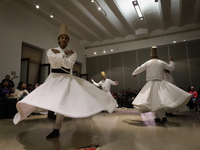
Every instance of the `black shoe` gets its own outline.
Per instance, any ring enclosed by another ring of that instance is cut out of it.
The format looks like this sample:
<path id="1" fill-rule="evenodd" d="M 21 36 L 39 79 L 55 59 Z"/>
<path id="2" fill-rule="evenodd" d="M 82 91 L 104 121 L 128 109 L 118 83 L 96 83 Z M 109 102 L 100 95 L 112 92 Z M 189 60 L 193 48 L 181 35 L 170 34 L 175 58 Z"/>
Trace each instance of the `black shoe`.
<path id="1" fill-rule="evenodd" d="M 161 122 L 161 119 L 159 118 L 155 118 L 154 121 L 157 122 Z"/>
<path id="2" fill-rule="evenodd" d="M 165 116 L 163 119 L 162 117 L 161 123 L 165 124 L 163 123 L 167 122 L 167 118 Z"/>
<path id="3" fill-rule="evenodd" d="M 59 130 L 60 129 L 54 129 L 50 134 L 45 137 L 48 139 L 49 139 L 57 137 L 60 135 Z"/>

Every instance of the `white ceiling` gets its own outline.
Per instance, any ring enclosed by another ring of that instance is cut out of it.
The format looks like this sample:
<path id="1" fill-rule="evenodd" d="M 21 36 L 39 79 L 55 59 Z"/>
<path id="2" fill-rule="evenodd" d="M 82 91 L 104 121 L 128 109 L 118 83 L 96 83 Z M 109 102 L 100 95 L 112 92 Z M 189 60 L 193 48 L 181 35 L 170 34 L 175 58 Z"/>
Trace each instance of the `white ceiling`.
<path id="1" fill-rule="evenodd" d="M 154 37 L 161 36 L 189 31 L 200 30 L 200 0 L 159 0 L 156 3 L 155 0 L 137 0 L 139 4 L 143 14 L 144 20 L 140 20 L 133 6 L 132 1 L 134 0 L 96 0 L 106 13 L 106 15 L 100 12 L 91 0 L 15 0 L 17 3 L 31 11 L 50 23 L 59 28 L 61 23 L 67 23 L 70 29 L 70 35 L 79 40 L 82 45 L 87 48 L 101 45 L 110 44 L 133 40 L 137 40 Z M 54 18 L 49 17 L 50 13 L 54 14 Z M 40 5 L 40 9 L 36 9 L 36 4 Z"/>

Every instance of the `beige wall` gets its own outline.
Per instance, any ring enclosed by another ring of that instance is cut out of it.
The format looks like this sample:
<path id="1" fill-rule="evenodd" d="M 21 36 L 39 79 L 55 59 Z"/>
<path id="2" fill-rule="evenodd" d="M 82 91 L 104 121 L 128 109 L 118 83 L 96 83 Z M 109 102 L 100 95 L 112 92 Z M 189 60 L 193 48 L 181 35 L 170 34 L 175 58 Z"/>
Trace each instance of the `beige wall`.
<path id="1" fill-rule="evenodd" d="M 58 28 L 44 21 L 36 15 L 32 14 L 26 9 L 20 6 L 14 1 L 0 2 L 0 80 L 2 80 L 5 76 L 7 74 L 11 75 L 11 71 L 16 71 L 17 76 L 20 76 L 21 51 L 22 45 L 22 41 L 30 44 L 41 48 L 47 50 L 50 48 L 58 47 L 57 39 L 58 33 Z M 77 60 L 83 64 L 82 70 L 82 74 L 86 72 L 84 51 L 84 47 L 81 46 L 78 41 L 71 36 L 69 47 L 73 49 L 77 52 L 78 56 Z M 42 63 L 48 63 L 46 55 L 46 51 L 44 51 L 44 55 L 42 59 Z M 15 87 L 19 82 L 19 78 L 13 80 L 15 83 Z"/>

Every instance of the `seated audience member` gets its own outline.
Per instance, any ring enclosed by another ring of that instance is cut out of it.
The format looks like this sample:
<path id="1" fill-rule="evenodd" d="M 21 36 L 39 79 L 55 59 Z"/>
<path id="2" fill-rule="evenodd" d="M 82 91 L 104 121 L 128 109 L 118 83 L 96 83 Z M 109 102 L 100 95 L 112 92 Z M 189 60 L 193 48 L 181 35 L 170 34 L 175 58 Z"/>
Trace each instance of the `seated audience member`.
<path id="1" fill-rule="evenodd" d="M 17 89 L 16 89 L 14 94 L 17 98 L 18 100 L 22 100 L 25 96 L 29 94 L 30 93 L 26 90 L 27 86 L 25 82 L 21 81 L 18 85 Z"/>
<path id="2" fill-rule="evenodd" d="M 28 84 L 27 86 L 27 90 L 30 94 L 33 90 L 33 85 L 32 84 Z"/>
<path id="3" fill-rule="evenodd" d="M 122 88 L 118 94 L 118 95 L 120 99 L 123 94 L 123 91 Z"/>
<path id="4" fill-rule="evenodd" d="M 117 101 L 119 98 L 119 97 L 115 89 L 112 94 L 112 95 Z"/>
<path id="5" fill-rule="evenodd" d="M 134 100 L 137 95 L 137 91 L 136 90 L 132 90 L 132 92 L 130 96 L 131 96 L 132 102 Z"/>
<path id="6" fill-rule="evenodd" d="M 127 91 L 125 90 L 124 90 L 122 95 L 121 98 L 122 107 L 127 107 L 128 97 Z"/>
<path id="7" fill-rule="evenodd" d="M 200 93 L 198 91 L 198 96 L 196 101 L 198 112 L 199 114 L 200 112 Z"/>
<path id="8" fill-rule="evenodd" d="M 129 87 L 127 91 L 128 99 L 131 99 L 131 95 L 132 91 Z"/>
<path id="9" fill-rule="evenodd" d="M 14 97 L 12 89 L 9 87 L 9 80 L 7 79 L 3 79 L 1 83 L 0 94 L 0 96 L 6 98 L 6 99 L 11 98 L 13 98 Z"/>
<path id="10" fill-rule="evenodd" d="M 196 103 L 197 95 L 198 97 L 197 91 L 195 91 L 193 86 L 192 86 L 190 91 L 189 92 L 191 95 L 192 93 L 192 96 L 190 100 L 187 105 L 190 109 L 194 109 L 195 106 L 196 108 Z"/>
<path id="11" fill-rule="evenodd" d="M 33 90 L 37 88 L 38 86 L 39 88 L 39 84 L 38 83 L 34 83 L 33 86 Z"/>
<path id="12" fill-rule="evenodd" d="M 128 94 L 128 100 L 127 107 L 129 108 L 133 108 L 133 107 L 132 103 L 135 98 L 137 95 L 134 89 L 133 91 L 132 89 L 131 93 Z"/>
<path id="13" fill-rule="evenodd" d="M 1 98 L 2 96 L 2 100 L 1 104 L 2 102 L 3 118 L 10 118 L 14 117 L 14 116 L 17 112 L 16 106 L 17 100 L 15 97 L 14 99 L 14 95 L 12 89 L 8 86 L 9 84 L 9 80 L 5 79 L 3 79 L 1 83 L 0 94 Z"/>
<path id="14" fill-rule="evenodd" d="M 15 86 L 13 81 L 11 80 L 15 79 L 16 75 L 14 75 L 12 79 L 10 79 L 10 75 L 6 75 L 5 78 L 6 79 L 9 81 L 9 87 L 11 87 L 14 93 L 14 86 Z"/>
<path id="15" fill-rule="evenodd" d="M 117 106 L 115 107 L 120 107 L 120 99 L 118 94 L 117 93 L 115 89 L 112 94 L 113 98 L 117 101 Z"/>

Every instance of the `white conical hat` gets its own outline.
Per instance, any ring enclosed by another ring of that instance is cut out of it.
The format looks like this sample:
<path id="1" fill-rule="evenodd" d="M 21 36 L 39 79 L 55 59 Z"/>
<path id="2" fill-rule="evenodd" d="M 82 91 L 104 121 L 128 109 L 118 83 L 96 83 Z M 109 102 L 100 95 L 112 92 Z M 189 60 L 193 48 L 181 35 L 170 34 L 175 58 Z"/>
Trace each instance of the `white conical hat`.
<path id="1" fill-rule="evenodd" d="M 60 28 L 59 29 L 59 36 L 58 37 L 63 34 L 67 35 L 68 37 L 69 35 L 69 33 L 67 24 L 61 24 Z"/>
<path id="2" fill-rule="evenodd" d="M 103 70 L 101 73 L 102 76 L 106 76 L 105 72 Z"/>
<path id="3" fill-rule="evenodd" d="M 151 51 L 151 55 L 149 56 L 154 57 L 158 57 L 157 48 L 157 46 L 152 46 Z"/>

